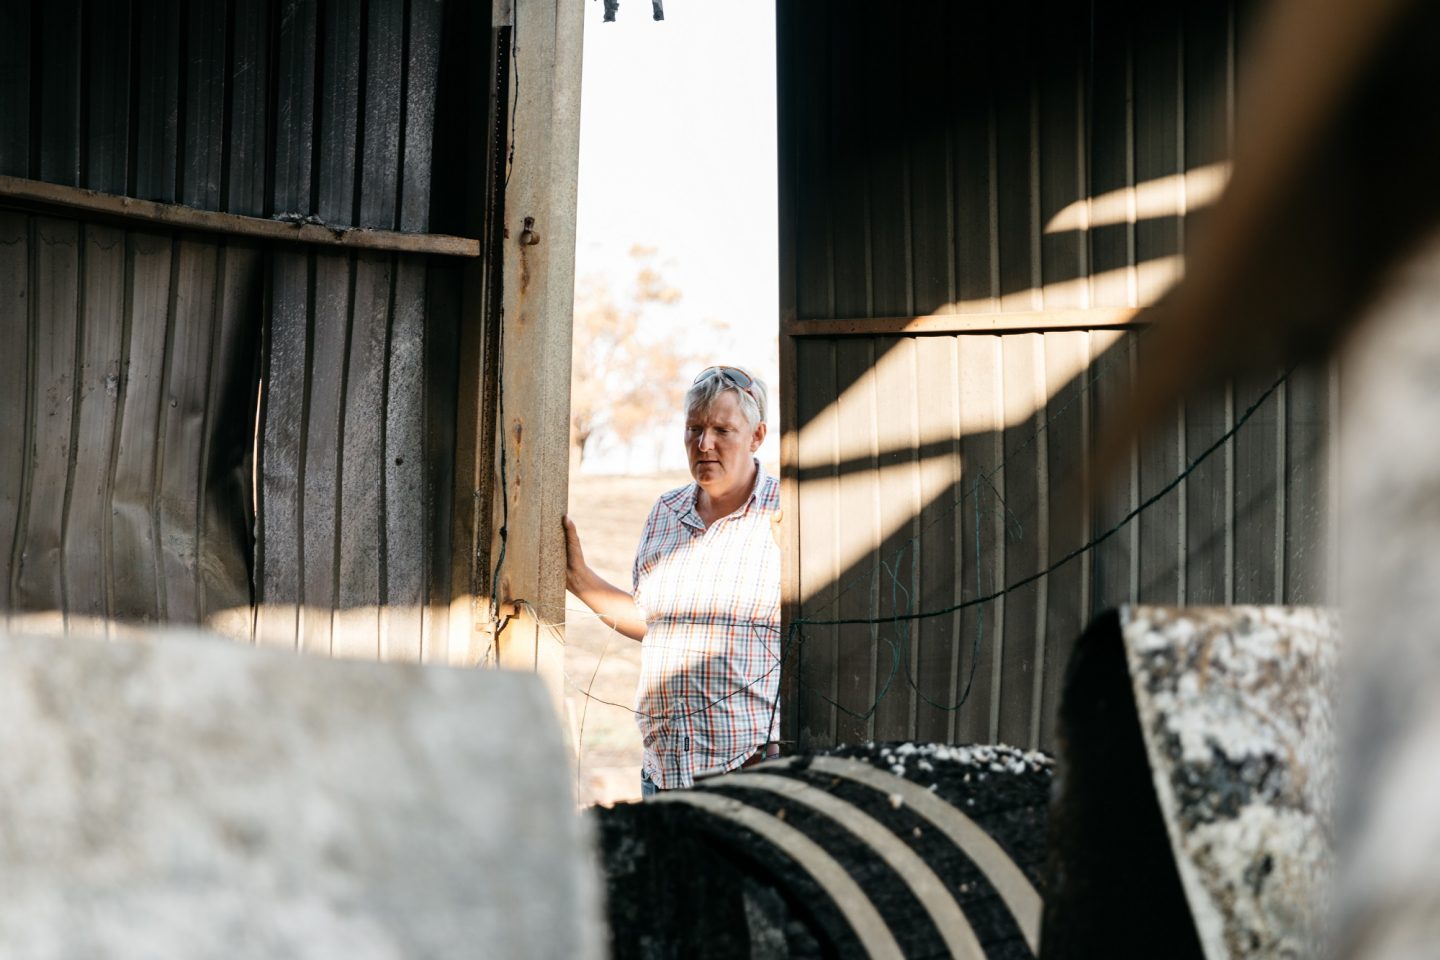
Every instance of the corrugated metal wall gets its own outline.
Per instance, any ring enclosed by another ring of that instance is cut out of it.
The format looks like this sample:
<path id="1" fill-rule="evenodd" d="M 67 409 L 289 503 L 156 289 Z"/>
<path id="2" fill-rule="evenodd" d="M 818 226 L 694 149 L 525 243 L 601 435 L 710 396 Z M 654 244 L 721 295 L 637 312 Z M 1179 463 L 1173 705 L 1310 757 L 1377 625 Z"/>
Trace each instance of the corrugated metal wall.
<path id="1" fill-rule="evenodd" d="M 77 618 L 194 622 L 222 610 L 249 607 L 249 451 L 254 421 L 255 349 L 263 262 L 256 246 L 202 241 L 52 217 L 5 212 L 0 213 L 0 263 L 4 349 L 0 356 L 0 447 L 7 451 L 0 483 L 0 535 L 6 548 L 0 601 L 10 612 L 63 611 Z"/>
<path id="2" fill-rule="evenodd" d="M 1126 5 L 1006 5 L 1004 10 L 952 4 L 909 5 L 881 18 L 859 2 L 827 4 L 824 18 L 807 18 L 797 5 L 780 5 L 783 378 L 791 443 L 784 467 L 798 521 L 786 722 L 802 746 L 877 738 L 1051 745 L 1059 690 L 1069 651 L 1091 614 L 1129 600 L 1157 603 L 1315 603 L 1329 598 L 1330 571 L 1323 548 L 1333 486 L 1326 448 L 1337 390 L 1331 371 L 1298 371 L 1250 412 L 1273 380 L 1241 384 L 1189 405 L 1097 503 L 1082 495 L 1096 421 L 1127 401 L 1129 381 L 1145 361 L 1145 333 L 1125 327 L 1130 308 L 1150 302 L 1181 271 L 1186 239 L 1221 180 L 1237 103 L 1236 64 L 1250 15 L 1225 4 Z M 1233 429 L 1234 435 L 1134 520 L 1069 563 L 992 601 L 979 599 L 1033 576 L 1111 529 Z M 885 619 L 961 606 L 952 613 L 912 620 Z M 870 624 L 824 624 L 833 619 L 881 620 Z"/>
<path id="3" fill-rule="evenodd" d="M 460 266 L 421 255 L 355 252 L 215 237 L 16 211 L 0 213 L 0 327 L 0 449 L 7 450 L 0 487 L 0 605 L 15 615 L 39 612 L 130 621 L 208 622 L 260 642 L 362 656 L 444 659 L 450 579 L 450 527 L 460 324 Z M 455 12 L 436 0 L 5 0 L 0 28 L 0 173 L 210 210 L 420 233 L 470 228 L 487 182 L 463 160 L 470 140 L 484 140 L 487 45 L 489 9 Z"/>

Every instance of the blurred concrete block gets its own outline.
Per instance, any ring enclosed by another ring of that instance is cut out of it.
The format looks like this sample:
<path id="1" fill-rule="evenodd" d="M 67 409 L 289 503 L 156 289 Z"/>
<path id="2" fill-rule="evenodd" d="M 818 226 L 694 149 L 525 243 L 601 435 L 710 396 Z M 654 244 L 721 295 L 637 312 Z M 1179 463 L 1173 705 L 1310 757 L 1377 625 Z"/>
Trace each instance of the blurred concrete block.
<path id="1" fill-rule="evenodd" d="M 586 834 L 576 814 L 560 730 L 543 685 L 532 675 L 324 660 L 243 647 L 199 635 L 176 633 L 138 644 L 0 637 L 0 956 L 20 958 L 209 958 L 342 957 L 352 960 L 470 957 L 592 957 L 600 944 L 598 894 Z"/>

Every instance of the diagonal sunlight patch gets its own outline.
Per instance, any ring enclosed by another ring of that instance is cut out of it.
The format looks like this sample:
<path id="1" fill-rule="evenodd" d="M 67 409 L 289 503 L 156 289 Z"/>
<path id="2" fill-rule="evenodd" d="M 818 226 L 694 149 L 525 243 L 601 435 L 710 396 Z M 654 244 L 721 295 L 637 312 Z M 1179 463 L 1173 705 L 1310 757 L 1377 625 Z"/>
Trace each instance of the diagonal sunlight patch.
<path id="1" fill-rule="evenodd" d="M 1211 204 L 1218 198 L 1229 178 L 1230 162 L 1218 162 L 1189 170 L 1182 174 L 1174 174 L 1076 201 L 1061 209 L 1044 227 L 1044 232 L 1049 234 L 1179 215 Z"/>
<path id="2" fill-rule="evenodd" d="M 918 506 L 922 507 L 950 494 L 961 474 L 961 456 L 952 451 L 925 458 L 884 464 L 865 473 L 865 482 L 882 490 L 907 489 L 914 483 L 920 497 Z M 913 518 L 907 513 L 900 513 L 884 521 L 879 517 L 853 517 L 834 526 L 834 543 L 828 545 L 822 563 L 828 568 L 833 562 L 838 570 L 850 570 L 864 558 L 874 555 L 879 547 Z M 802 589 L 801 601 L 807 603 L 832 586 L 822 578 L 816 578 Z M 829 517 L 814 518 L 802 513 L 801 523 L 832 523 Z M 804 486 L 834 483 L 831 477 L 801 482 Z"/>
<path id="3" fill-rule="evenodd" d="M 899 347 L 880 354 L 872 368 L 799 430 L 799 480 L 801 488 L 801 544 L 809 562 L 837 572 L 854 569 L 913 520 L 916 513 L 955 497 L 967 480 L 959 442 L 1030 424 L 1040 414 L 1040 430 L 1053 398 L 1093 366 L 1094 361 L 1126 334 L 1115 328 L 1058 333 L 1013 333 L 1005 336 L 963 335 L 988 345 L 995 353 L 954 359 L 953 378 L 959 390 L 930 391 L 925 402 L 940 414 L 922 423 L 882 424 L 872 446 L 853 420 L 864 416 L 878 397 L 913 393 L 917 371 L 913 354 Z M 809 602 L 830 586 L 826 577 L 802 575 L 801 602 Z M 1030 372 L 1017 382 L 1005 383 L 1004 340 L 1012 358 Z M 879 509 L 871 505 L 891 502 L 896 495 L 913 509 Z M 1045 349 L 1057 337 L 1069 338 L 1070 348 Z"/>

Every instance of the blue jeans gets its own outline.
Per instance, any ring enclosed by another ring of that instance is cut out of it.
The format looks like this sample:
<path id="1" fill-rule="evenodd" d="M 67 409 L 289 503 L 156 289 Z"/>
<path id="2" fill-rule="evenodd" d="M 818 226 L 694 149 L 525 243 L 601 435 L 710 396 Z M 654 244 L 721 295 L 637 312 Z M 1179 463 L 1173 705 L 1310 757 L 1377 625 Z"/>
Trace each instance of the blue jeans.
<path id="1" fill-rule="evenodd" d="M 650 777 L 647 771 L 642 768 L 641 777 L 641 788 L 642 800 L 656 796 L 660 791 L 659 787 Z"/>

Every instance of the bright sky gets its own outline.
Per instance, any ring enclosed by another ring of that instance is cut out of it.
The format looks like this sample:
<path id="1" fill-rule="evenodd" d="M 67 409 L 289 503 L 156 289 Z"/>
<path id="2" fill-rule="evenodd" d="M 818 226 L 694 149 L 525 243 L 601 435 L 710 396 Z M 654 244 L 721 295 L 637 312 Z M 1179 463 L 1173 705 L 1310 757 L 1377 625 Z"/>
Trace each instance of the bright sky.
<path id="1" fill-rule="evenodd" d="M 603 23 L 603 0 L 588 0 L 585 27 L 576 262 L 576 276 L 602 275 L 618 296 L 631 287 L 636 267 L 628 252 L 636 243 L 658 248 L 657 265 L 667 282 L 683 291 L 679 306 L 655 312 L 667 322 L 687 324 L 714 318 L 730 326 L 720 342 L 692 345 L 712 362 L 728 362 L 755 370 L 770 386 L 769 436 L 760 456 L 769 463 L 778 459 L 778 278 L 774 0 L 666 0 L 664 22 L 653 21 L 650 0 L 622 0 L 616 23 Z M 651 472 L 656 466 L 654 442 L 638 444 L 631 453 L 602 446 L 586 463 L 586 472 Z M 661 466 L 668 470 L 686 467 L 678 427 Z"/>

